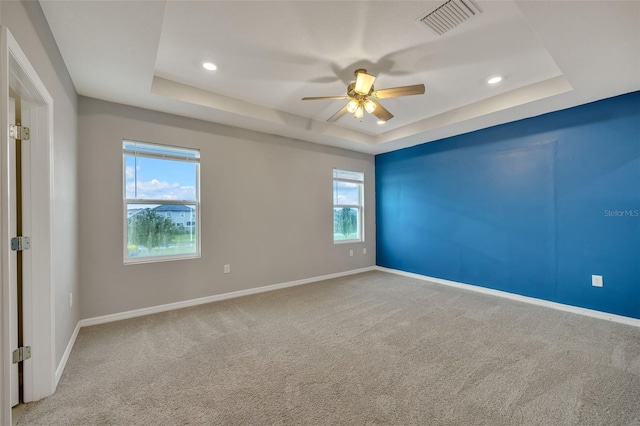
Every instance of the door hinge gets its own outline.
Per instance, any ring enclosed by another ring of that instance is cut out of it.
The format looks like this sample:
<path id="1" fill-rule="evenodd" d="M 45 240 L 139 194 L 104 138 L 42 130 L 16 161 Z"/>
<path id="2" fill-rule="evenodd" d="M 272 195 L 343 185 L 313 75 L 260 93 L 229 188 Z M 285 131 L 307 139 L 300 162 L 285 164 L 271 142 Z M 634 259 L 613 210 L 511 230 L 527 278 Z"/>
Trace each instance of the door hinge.
<path id="1" fill-rule="evenodd" d="M 14 364 L 27 360 L 31 358 L 31 348 L 30 346 L 26 346 L 17 349 L 12 352 L 12 363 Z"/>
<path id="2" fill-rule="evenodd" d="M 29 140 L 29 138 L 30 132 L 28 127 L 23 127 L 19 125 L 15 125 L 14 124 L 10 125 L 10 136 L 11 138 L 25 141 Z"/>
<path id="3" fill-rule="evenodd" d="M 13 237 L 11 240 L 11 250 L 16 251 L 21 251 L 30 249 L 30 237 L 22 236 L 16 236 L 18 237 Z"/>

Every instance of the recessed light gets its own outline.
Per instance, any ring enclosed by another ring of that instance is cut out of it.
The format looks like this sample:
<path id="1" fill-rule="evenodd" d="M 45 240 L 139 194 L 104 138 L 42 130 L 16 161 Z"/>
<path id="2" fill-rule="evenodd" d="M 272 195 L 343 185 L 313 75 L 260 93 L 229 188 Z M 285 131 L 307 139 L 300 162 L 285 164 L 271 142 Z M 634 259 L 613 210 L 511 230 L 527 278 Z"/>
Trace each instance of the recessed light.
<path id="1" fill-rule="evenodd" d="M 386 123 L 387 122 L 383 120 L 379 120 L 378 119 L 377 124 L 381 125 Z"/>
<path id="2" fill-rule="evenodd" d="M 496 77 L 489 78 L 487 81 L 488 84 L 496 84 L 503 80 L 501 76 L 494 76 Z"/>
<path id="3" fill-rule="evenodd" d="M 204 68 L 210 71 L 213 71 L 217 69 L 217 66 L 214 64 L 210 62 L 205 62 L 202 64 Z"/>

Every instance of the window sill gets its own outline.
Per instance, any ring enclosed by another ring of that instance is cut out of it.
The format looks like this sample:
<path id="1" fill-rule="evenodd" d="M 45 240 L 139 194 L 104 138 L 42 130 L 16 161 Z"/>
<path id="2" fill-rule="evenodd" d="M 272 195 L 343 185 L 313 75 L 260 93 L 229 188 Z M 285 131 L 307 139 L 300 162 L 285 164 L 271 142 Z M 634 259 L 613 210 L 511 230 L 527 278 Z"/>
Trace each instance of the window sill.
<path id="1" fill-rule="evenodd" d="M 124 265 L 130 265 L 151 263 L 166 262 L 183 260 L 198 259 L 202 256 L 198 253 L 196 254 L 181 255 L 169 256 L 162 256 L 127 258 L 123 260 Z"/>
<path id="2" fill-rule="evenodd" d="M 336 245 L 346 244 L 353 243 L 362 243 L 365 241 L 362 239 L 354 239 L 350 240 L 344 240 L 334 241 L 333 244 Z"/>

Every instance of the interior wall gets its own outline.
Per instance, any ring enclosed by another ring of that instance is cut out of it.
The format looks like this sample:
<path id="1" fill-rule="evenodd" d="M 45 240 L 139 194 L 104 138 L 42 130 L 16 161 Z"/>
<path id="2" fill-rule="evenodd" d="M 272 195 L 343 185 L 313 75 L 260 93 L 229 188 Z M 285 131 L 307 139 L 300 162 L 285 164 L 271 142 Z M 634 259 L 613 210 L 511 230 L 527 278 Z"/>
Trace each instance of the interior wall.
<path id="1" fill-rule="evenodd" d="M 336 273 L 375 265 L 374 157 L 369 155 L 112 103 L 84 97 L 79 97 L 80 219 L 80 276 L 82 284 L 81 317 L 88 318 L 257 287 Z M 123 186 L 122 139 L 127 139 L 201 149 L 201 227 L 202 257 L 198 259 L 123 265 Z M 332 187 L 332 171 L 334 167 L 362 171 L 365 175 L 365 243 L 333 244 Z M 231 274 L 223 274 L 223 264 L 231 264 Z"/>
<path id="2" fill-rule="evenodd" d="M 640 318 L 640 91 L 622 96 L 376 156 L 377 234 L 377 264 L 386 267 L 636 318 Z M 603 275 L 603 288 L 592 286 L 592 275 Z"/>
<path id="3" fill-rule="evenodd" d="M 60 362 L 79 319 L 79 304 L 69 307 L 69 294 L 73 293 L 75 301 L 79 299 L 77 254 L 78 218 L 77 187 L 77 94 L 40 6 L 37 1 L 1 1 L 0 6 L 0 24 L 8 28 L 26 55 L 53 98 L 54 131 L 52 160 L 54 173 L 53 188 L 53 231 L 52 235 L 53 251 L 52 279 L 55 297 L 55 332 L 56 364 Z"/>

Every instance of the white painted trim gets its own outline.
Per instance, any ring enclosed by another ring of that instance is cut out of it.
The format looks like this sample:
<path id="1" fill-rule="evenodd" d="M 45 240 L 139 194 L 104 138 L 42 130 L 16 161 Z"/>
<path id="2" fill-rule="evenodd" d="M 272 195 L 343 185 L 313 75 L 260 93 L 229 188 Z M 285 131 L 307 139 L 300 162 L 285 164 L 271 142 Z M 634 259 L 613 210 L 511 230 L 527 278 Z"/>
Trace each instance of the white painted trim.
<path id="1" fill-rule="evenodd" d="M 53 99 L 16 41 L 6 27 L 1 27 L 2 49 L 0 84 L 0 107 L 3 123 L 7 108 L 9 85 L 13 87 L 30 107 L 31 137 L 29 156 L 32 164 L 28 168 L 30 187 L 31 207 L 23 218 L 31 227 L 31 236 L 34 243 L 27 257 L 32 260 L 25 264 L 27 280 L 23 282 L 24 332 L 24 343 L 34 348 L 31 360 L 24 364 L 24 402 L 37 400 L 50 395 L 55 391 L 55 315 L 52 273 L 52 210 L 53 166 L 52 162 L 53 132 Z M 11 212 L 8 194 L 11 178 L 4 173 L 0 179 L 0 191 L 2 242 L 1 252 L 2 274 L 2 310 L 6 313 L 4 294 L 8 294 L 11 278 L 6 271 L 10 266 L 6 240 L 11 237 L 7 227 Z M 3 317 L 2 356 L 2 409 L 0 413 L 0 423 L 5 424 L 11 416 L 10 407 L 6 406 L 4 393 L 7 367 L 10 349 L 4 335 L 4 327 L 10 322 Z M 3 166 L 7 161 L 6 155 L 9 145 L 7 128 L 3 124 L 0 138 L 2 148 L 0 156 Z"/>
<path id="2" fill-rule="evenodd" d="M 640 319 L 622 316 L 594 310 L 549 301 L 487 288 L 479 286 L 452 281 L 388 268 L 377 266 L 374 268 L 379 271 L 395 274 L 433 283 L 481 293 L 522 302 L 568 312 L 623 324 L 638 327 L 640 327 Z"/>
<path id="3" fill-rule="evenodd" d="M 137 317 L 199 305 L 229 299 L 266 292 L 332 279 L 375 270 L 375 266 L 326 275 L 282 283 L 264 286 L 194 299 L 151 307 L 86 319 L 82 319 L 79 323 L 81 327 L 91 326 Z"/>
<path id="4" fill-rule="evenodd" d="M 10 196 L 9 189 L 9 136 L 7 131 L 9 114 L 9 65 L 8 31 L 6 27 L 0 27 L 0 130 L 0 189 L 0 233 L 2 240 L 0 247 L 0 278 L 1 286 L 0 297 L 1 333 L 0 374 L 2 381 L 0 388 L 0 424 L 5 425 L 11 424 L 10 376 L 11 356 L 11 347 L 10 334 L 11 321 L 10 294 L 11 278 L 9 270 L 11 256 L 7 241 L 10 232 L 9 223 Z"/>
<path id="5" fill-rule="evenodd" d="M 59 382 L 73 348 L 81 326 L 80 322 L 78 322 L 70 339 L 60 362 L 56 370 L 55 375 L 55 387 L 57 388 Z"/>
<path id="6" fill-rule="evenodd" d="M 31 141 L 29 145 L 30 151 L 31 211 L 28 218 L 22 218 L 30 222 L 32 241 L 38 241 L 29 251 L 30 262 L 22 265 L 30 270 L 31 282 L 23 283 L 24 331 L 25 344 L 38 347 L 40 353 L 32 355 L 31 365 L 25 363 L 24 388 L 24 402 L 36 401 L 54 393 L 56 364 L 55 349 L 55 309 L 54 284 L 52 272 L 53 268 L 53 176 L 54 172 L 52 151 L 53 145 L 53 105 L 51 101 L 43 105 L 32 104 L 31 113 Z"/>

